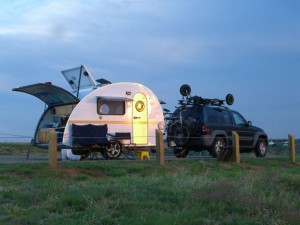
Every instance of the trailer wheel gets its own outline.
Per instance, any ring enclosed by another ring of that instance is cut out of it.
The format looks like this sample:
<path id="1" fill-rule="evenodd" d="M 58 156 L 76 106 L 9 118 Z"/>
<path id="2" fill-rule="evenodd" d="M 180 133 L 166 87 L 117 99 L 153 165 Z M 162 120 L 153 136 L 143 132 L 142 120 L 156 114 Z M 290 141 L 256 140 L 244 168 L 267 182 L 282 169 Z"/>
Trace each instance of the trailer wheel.
<path id="1" fill-rule="evenodd" d="M 122 152 L 122 144 L 118 141 L 110 141 L 110 143 L 106 148 L 105 158 L 110 159 L 115 159 L 119 158 Z"/>

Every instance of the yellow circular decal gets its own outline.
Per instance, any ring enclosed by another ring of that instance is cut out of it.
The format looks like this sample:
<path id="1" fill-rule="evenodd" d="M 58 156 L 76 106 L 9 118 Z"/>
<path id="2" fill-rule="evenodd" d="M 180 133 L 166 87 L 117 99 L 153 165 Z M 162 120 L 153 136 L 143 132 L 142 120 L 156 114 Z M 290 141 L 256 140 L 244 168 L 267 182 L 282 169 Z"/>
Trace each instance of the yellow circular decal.
<path id="1" fill-rule="evenodd" d="M 137 101 L 135 105 L 135 107 L 138 112 L 142 112 L 145 108 L 145 105 L 143 101 Z"/>

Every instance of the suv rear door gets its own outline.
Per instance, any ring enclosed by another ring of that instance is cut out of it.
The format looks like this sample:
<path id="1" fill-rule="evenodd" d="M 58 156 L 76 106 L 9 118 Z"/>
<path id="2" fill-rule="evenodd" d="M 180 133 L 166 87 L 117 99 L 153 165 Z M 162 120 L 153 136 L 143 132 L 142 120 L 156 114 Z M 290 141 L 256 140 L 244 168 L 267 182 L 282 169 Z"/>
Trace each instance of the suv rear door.
<path id="1" fill-rule="evenodd" d="M 231 141 L 232 131 L 236 129 L 236 127 L 233 121 L 231 114 L 227 109 L 223 108 L 207 107 L 206 110 L 207 113 L 206 117 L 206 123 L 209 124 L 209 128 L 218 134 L 226 135 L 229 140 L 229 144 L 231 144 Z"/>
<path id="2" fill-rule="evenodd" d="M 233 132 L 236 128 L 236 127 L 233 121 L 230 111 L 226 109 L 219 109 L 218 118 L 219 123 L 222 128 L 226 133 L 229 140 L 229 145 L 233 144 L 232 143 L 232 130 Z"/>

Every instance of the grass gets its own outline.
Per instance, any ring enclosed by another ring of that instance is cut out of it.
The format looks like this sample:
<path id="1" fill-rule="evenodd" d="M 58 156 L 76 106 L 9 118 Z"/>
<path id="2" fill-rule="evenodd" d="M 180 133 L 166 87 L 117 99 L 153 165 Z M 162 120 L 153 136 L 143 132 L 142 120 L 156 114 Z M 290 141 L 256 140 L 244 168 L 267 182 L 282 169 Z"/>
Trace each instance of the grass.
<path id="1" fill-rule="evenodd" d="M 300 163 L 291 163 L 284 158 L 266 159 L 247 158 L 242 160 L 241 164 L 219 162 L 212 160 L 185 160 L 167 161 L 165 166 L 161 167 L 154 161 L 107 161 L 101 162 L 89 161 L 60 163 L 57 169 L 51 169 L 47 164 L 20 164 L 0 165 L 0 224 L 132 224 L 239 224 L 297 224 L 300 220 Z"/>
<path id="2" fill-rule="evenodd" d="M 118 224 L 143 225 L 152 224 L 240 224 L 244 225 L 257 224 L 287 225 L 299 224 L 300 218 L 300 160 L 298 147 L 296 163 L 291 163 L 288 159 L 288 147 L 272 146 L 266 158 L 257 158 L 247 154 L 242 154 L 241 164 L 205 159 L 187 159 L 167 161 L 165 166 L 159 166 L 157 161 L 98 161 L 60 162 L 57 169 L 52 169 L 46 164 L 0 164 L 0 225 L 21 224 L 27 225 L 34 224 L 96 224 L 111 225 Z M 0 155 L 26 155 L 29 145 L 25 143 L 12 144 L 8 143 L 0 143 Z M 46 150 L 32 149 L 31 154 L 47 154 Z"/>
<path id="3" fill-rule="evenodd" d="M 30 146 L 30 143 L 11 143 L 5 142 L 1 143 L 0 141 L 0 155 L 26 155 Z M 31 155 L 47 155 L 48 153 L 47 149 L 42 149 L 32 146 L 30 152 Z"/>

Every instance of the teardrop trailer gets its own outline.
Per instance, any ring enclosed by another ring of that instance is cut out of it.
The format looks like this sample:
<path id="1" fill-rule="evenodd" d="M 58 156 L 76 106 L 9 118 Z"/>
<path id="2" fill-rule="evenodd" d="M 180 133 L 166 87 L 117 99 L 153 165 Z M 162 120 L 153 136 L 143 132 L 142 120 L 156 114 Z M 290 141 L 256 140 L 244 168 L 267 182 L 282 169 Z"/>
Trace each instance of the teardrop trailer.
<path id="1" fill-rule="evenodd" d="M 114 159 L 119 157 L 123 151 L 130 150 L 130 151 L 155 149 L 156 144 L 155 131 L 164 124 L 164 117 L 161 102 L 151 90 L 142 84 L 129 82 L 111 83 L 103 79 L 95 80 L 85 66 L 83 65 L 73 69 L 61 71 L 74 91 L 75 95 L 60 87 L 47 83 L 41 83 L 15 88 L 12 90 L 30 94 L 42 100 L 47 106 L 40 119 L 35 130 L 32 145 L 42 148 L 48 148 L 48 144 L 47 131 L 54 128 L 57 133 L 58 141 L 57 146 L 59 150 L 71 149 L 73 154 L 86 157 L 93 152 L 100 152 L 105 159 Z M 87 93 L 83 98 L 84 93 Z"/>

